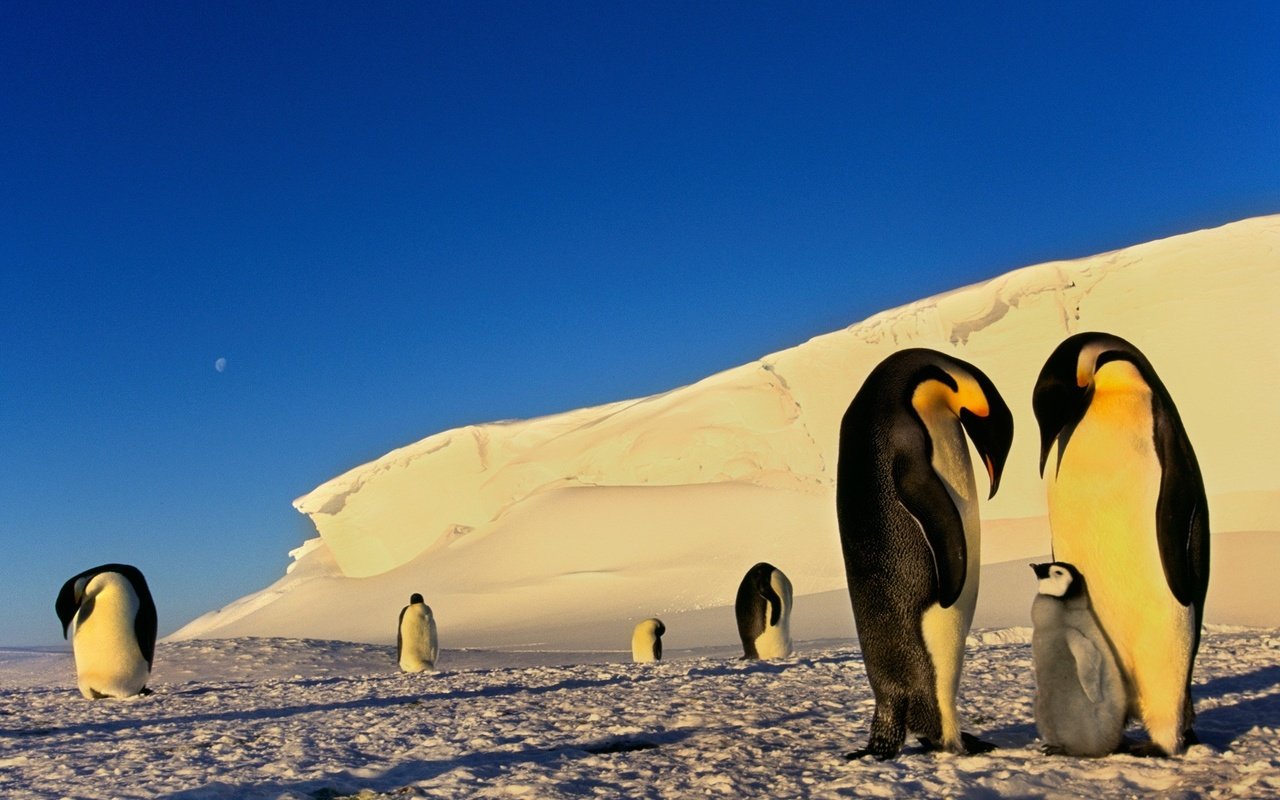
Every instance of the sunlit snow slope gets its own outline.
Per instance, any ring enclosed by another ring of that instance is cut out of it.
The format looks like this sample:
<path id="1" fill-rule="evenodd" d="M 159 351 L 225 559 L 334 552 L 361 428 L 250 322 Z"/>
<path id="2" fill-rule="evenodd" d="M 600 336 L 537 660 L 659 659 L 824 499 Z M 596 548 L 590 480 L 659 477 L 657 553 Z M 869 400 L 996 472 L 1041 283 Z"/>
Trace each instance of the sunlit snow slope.
<path id="1" fill-rule="evenodd" d="M 174 638 L 268 635 L 384 642 L 393 638 L 395 616 L 412 591 L 422 592 L 433 607 L 445 645 L 624 649 L 635 620 L 658 614 L 668 623 L 668 648 L 733 642 L 732 600 L 742 574 L 756 561 L 770 561 L 788 573 L 797 591 L 797 638 L 852 634 L 834 511 L 834 483 L 839 419 L 867 373 L 885 356 L 904 347 L 929 346 L 973 362 L 989 374 L 1015 412 L 1015 438 L 1000 494 L 984 506 L 983 583 L 976 625 L 1027 624 L 1033 584 L 1026 560 L 1048 553 L 1049 541 L 1030 395 L 1040 365 L 1064 336 L 1084 330 L 1105 330 L 1130 339 L 1148 355 L 1172 394 L 1200 459 L 1211 504 L 1214 562 L 1207 621 L 1280 626 L 1280 585 L 1262 570 L 1280 557 L 1280 432 L 1275 405 L 1280 394 L 1280 217 L 1271 215 L 1074 261 L 1041 264 L 876 315 L 853 326 L 663 394 L 531 420 L 476 425 L 437 434 L 340 475 L 294 502 L 321 534 L 298 549 L 288 574 L 269 587 L 188 624 Z"/>

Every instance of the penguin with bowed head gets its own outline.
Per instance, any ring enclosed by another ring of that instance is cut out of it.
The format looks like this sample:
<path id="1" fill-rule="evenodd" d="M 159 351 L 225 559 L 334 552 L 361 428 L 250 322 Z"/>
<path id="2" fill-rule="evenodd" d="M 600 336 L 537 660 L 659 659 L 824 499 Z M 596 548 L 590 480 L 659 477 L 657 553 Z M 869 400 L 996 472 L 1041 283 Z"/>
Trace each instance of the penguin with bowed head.
<path id="1" fill-rule="evenodd" d="M 843 416 L 840 433 L 837 480 L 837 514 L 852 608 L 875 705 L 868 745 L 847 757 L 893 758 L 901 751 L 907 732 L 914 732 L 928 749 L 941 748 L 954 753 L 985 752 L 993 747 L 960 730 L 956 701 L 966 642 L 978 593 L 980 554 L 978 495 L 965 434 L 971 439 L 990 479 L 990 497 L 995 495 L 1012 439 L 1014 418 L 991 380 L 975 366 L 937 351 L 910 348 L 890 355 L 870 373 Z"/>
<path id="2" fill-rule="evenodd" d="M 1041 435 L 1040 467 L 1046 486 L 1054 559 L 1072 563 L 1087 577 L 1093 611 L 1111 643 L 1128 687 L 1129 715 L 1140 718 L 1152 741 L 1133 751 L 1141 755 L 1173 756 L 1195 741 L 1190 683 L 1199 642 L 1209 573 L 1209 515 L 1201 473 L 1188 436 L 1170 394 L 1143 353 L 1130 342 L 1108 333 L 1088 332 L 1068 337 L 1052 352 L 1040 373 L 1033 392 L 1033 407 Z"/>
<path id="3" fill-rule="evenodd" d="M 1032 606 L 1033 635 L 1032 648 L 1036 685 L 1035 716 L 1037 728 L 1047 753 L 1099 758 L 1116 751 L 1123 741 L 1127 701 L 1125 686 L 1110 645 L 1091 611 L 1087 582 L 1073 565 L 1060 562 L 1031 565 L 1037 576 L 1039 588 Z"/>
<path id="4" fill-rule="evenodd" d="M 643 663 L 660 661 L 662 657 L 662 643 L 661 638 L 667 629 L 661 620 L 657 618 L 649 618 L 638 623 L 634 628 L 631 642 L 633 661 L 637 663 Z"/>
<path id="5" fill-rule="evenodd" d="M 415 593 L 410 596 L 409 604 L 402 609 L 399 616 L 397 635 L 397 659 L 400 669 L 404 672 L 412 673 L 433 670 L 438 656 L 438 641 L 436 624 L 430 607 L 426 605 L 422 594 Z"/>
<path id="6" fill-rule="evenodd" d="M 120 698 L 149 693 L 146 686 L 152 668 L 158 619 L 155 604 L 142 572 L 135 566 L 111 563 L 91 568 L 72 577 L 63 584 L 55 602 L 55 610 L 64 630 L 64 638 L 71 638 L 79 691 L 87 699 Z"/>
<path id="7" fill-rule="evenodd" d="M 787 658 L 793 652 L 790 631 L 790 618 L 793 602 L 792 585 L 784 573 L 769 563 L 762 562 L 753 566 L 742 579 L 736 595 L 735 608 L 738 629 L 746 660 Z"/>

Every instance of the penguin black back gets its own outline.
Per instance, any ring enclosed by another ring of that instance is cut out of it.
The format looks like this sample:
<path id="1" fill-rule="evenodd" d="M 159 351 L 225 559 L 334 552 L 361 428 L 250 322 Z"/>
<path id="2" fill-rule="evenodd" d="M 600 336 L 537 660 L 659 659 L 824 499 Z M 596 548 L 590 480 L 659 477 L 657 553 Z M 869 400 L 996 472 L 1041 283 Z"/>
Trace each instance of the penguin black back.
<path id="1" fill-rule="evenodd" d="M 55 611 L 61 623 L 66 639 L 72 622 L 79 616 L 86 620 L 92 612 L 92 600 L 88 601 L 89 605 L 82 608 L 81 597 L 77 597 L 77 583 L 83 579 L 87 581 L 100 573 L 113 572 L 121 575 L 128 581 L 139 603 L 134 622 L 134 634 L 139 648 L 148 666 L 152 666 L 158 625 L 158 617 L 154 601 L 142 572 L 135 566 L 117 563 L 108 563 L 84 571 L 67 580 L 61 588 L 55 602 Z"/>

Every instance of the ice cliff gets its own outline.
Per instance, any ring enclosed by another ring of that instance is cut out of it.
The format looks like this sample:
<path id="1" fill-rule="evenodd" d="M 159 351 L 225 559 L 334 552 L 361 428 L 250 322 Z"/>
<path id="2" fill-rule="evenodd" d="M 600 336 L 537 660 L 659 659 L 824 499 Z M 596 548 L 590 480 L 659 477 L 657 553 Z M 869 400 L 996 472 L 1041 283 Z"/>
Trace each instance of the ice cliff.
<path id="1" fill-rule="evenodd" d="M 991 376 L 1015 412 L 1015 441 L 999 496 L 985 507 L 984 565 L 1037 556 L 1049 550 L 1029 395 L 1041 364 L 1061 338 L 1081 330 L 1107 330 L 1134 341 L 1151 358 L 1178 404 L 1202 464 L 1218 534 L 1251 533 L 1265 550 L 1280 540 L 1280 475 L 1273 456 L 1280 448 L 1274 405 L 1280 393 L 1280 337 L 1273 321 L 1280 302 L 1280 217 L 1271 215 L 1076 260 L 1041 264 L 885 312 L 846 328 L 666 393 L 530 420 L 489 423 L 442 432 L 345 472 L 294 501 L 321 536 L 294 551 L 297 561 L 277 584 L 190 623 L 174 637 L 249 635 L 311 636 L 383 642 L 394 635 L 387 622 L 411 591 L 423 591 L 436 611 L 446 645 L 608 646 L 605 634 L 587 634 L 616 620 L 619 632 L 641 617 L 664 615 L 675 647 L 681 635 L 668 616 L 686 614 L 688 635 L 732 640 L 732 627 L 710 611 L 730 604 L 740 576 L 754 562 L 768 559 L 788 572 L 799 595 L 834 597 L 814 635 L 850 632 L 833 505 L 839 419 L 864 377 L 887 353 L 909 346 L 934 347 L 975 363 Z M 984 592 L 995 598 L 1000 591 L 984 573 Z"/>

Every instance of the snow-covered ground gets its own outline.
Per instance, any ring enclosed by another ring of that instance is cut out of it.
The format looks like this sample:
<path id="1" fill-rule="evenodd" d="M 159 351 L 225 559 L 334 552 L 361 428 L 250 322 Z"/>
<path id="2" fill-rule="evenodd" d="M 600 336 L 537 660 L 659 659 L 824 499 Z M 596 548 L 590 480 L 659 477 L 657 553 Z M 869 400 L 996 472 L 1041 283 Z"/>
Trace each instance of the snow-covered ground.
<path id="1" fill-rule="evenodd" d="M 958 757 L 907 750 L 897 760 L 845 762 L 843 754 L 863 743 L 873 703 L 857 647 L 852 641 L 802 643 L 795 657 L 779 662 L 742 662 L 731 648 L 672 653 L 661 664 L 623 664 L 626 653 L 442 652 L 440 673 L 405 675 L 395 672 L 391 647 L 296 639 L 230 639 L 163 643 L 158 647 L 152 695 L 121 701 L 85 701 L 76 691 L 68 653 L 0 650 L 0 796 L 8 798 L 229 798 L 692 797 L 1280 797 L 1280 630 L 1212 629 L 1204 638 L 1196 671 L 1197 727 L 1203 742 L 1181 758 L 1166 760 L 1119 755 L 1093 761 L 1040 754 L 1032 720 L 1033 684 L 1027 629 L 977 632 L 970 641 L 960 703 L 971 731 L 1000 746 L 988 756 Z"/>

